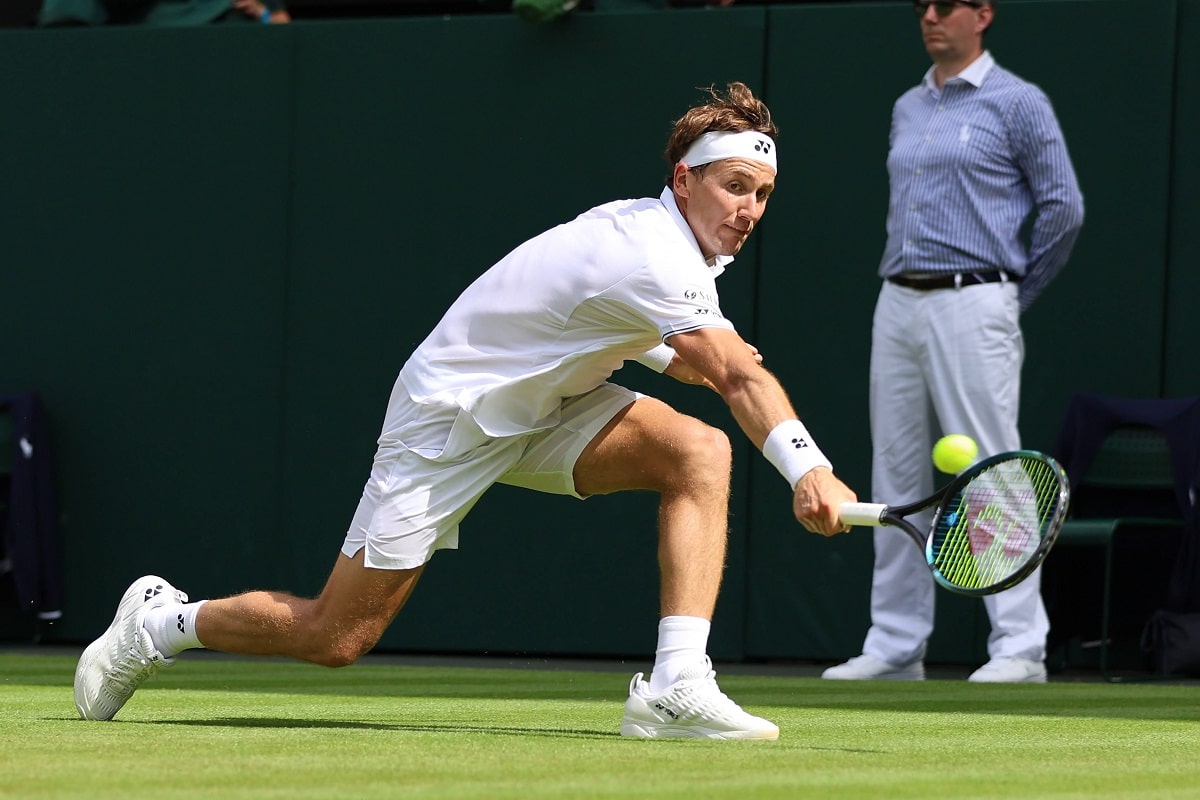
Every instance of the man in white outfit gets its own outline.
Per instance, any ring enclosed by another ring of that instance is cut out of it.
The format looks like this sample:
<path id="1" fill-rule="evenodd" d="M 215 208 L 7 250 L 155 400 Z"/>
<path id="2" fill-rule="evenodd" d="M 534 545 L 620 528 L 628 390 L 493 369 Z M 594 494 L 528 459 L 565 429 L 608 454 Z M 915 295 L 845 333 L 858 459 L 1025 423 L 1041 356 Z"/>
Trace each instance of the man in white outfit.
<path id="1" fill-rule="evenodd" d="M 1046 96 L 1035 86 L 1002 69 L 983 48 L 983 37 L 993 20 L 995 0 L 915 1 L 914 5 L 932 65 L 921 83 L 898 99 L 893 110 L 888 165 L 891 186 L 886 248 L 878 271 L 883 281 L 873 322 L 869 404 L 873 446 L 872 493 L 876 502 L 900 505 L 922 499 L 935 491 L 929 453 L 935 440 L 946 433 L 964 433 L 978 441 L 980 457 L 1019 448 L 1018 407 L 1024 348 L 1019 316 L 1066 263 L 1083 220 L 1083 202 L 1059 126 Z M 884 527 L 876 530 L 870 625 L 861 655 L 823 672 L 826 679 L 923 679 L 926 645 L 933 628 L 935 590 L 922 555 L 905 534 Z M 988 643 L 989 661 L 969 676 L 974 682 L 1044 682 L 1048 619 L 1040 596 L 1040 569 L 1018 586 L 983 600 L 992 625 Z"/>
<path id="2" fill-rule="evenodd" d="M 637 673 L 631 682 L 620 733 L 635 737 L 778 738 L 775 724 L 747 713 L 718 689 L 706 645 L 725 560 L 732 446 L 723 432 L 651 398 L 607 382 L 627 361 L 638 360 L 682 381 L 714 389 L 725 399 L 737 423 L 793 486 L 793 514 L 804 527 L 826 536 L 847 530 L 837 515 L 841 503 L 854 500 L 802 425 L 782 387 L 720 311 L 715 281 L 762 217 L 776 178 L 775 128 L 768 109 L 744 84 L 734 83 L 678 120 L 668 143 L 669 182 L 659 197 L 619 201 L 600 206 L 521 245 L 468 286 L 401 369 L 387 409 L 372 472 L 325 588 L 315 600 L 267 590 L 195 603 L 160 577 L 145 576 L 128 587 L 110 629 L 83 652 L 74 678 L 76 707 L 84 719 L 110 720 L 145 679 L 188 648 L 205 647 L 231 653 L 286 656 L 332 667 L 348 665 L 371 649 L 406 601 L 435 550 L 458 547 L 459 524 L 490 485 L 503 483 L 582 498 L 626 490 L 650 490 L 660 494 L 658 559 L 661 571 L 659 640 L 650 680 Z"/>

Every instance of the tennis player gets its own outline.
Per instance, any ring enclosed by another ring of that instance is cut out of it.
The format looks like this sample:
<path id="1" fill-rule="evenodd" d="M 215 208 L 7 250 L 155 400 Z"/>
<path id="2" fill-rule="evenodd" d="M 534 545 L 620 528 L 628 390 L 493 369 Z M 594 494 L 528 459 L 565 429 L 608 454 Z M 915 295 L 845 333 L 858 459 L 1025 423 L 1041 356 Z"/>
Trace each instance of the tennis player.
<path id="1" fill-rule="evenodd" d="M 235 654 L 285 656 L 332 667 L 348 665 L 372 649 L 410 595 L 436 549 L 458 547 L 460 523 L 487 489 L 496 482 L 581 498 L 627 490 L 651 490 L 661 495 L 658 519 L 661 611 L 656 657 L 648 681 L 639 672 L 631 682 L 620 733 L 630 736 L 776 739 L 777 725 L 746 712 L 720 691 L 706 649 L 724 566 L 732 450 L 725 432 L 608 380 L 626 361 L 639 361 L 673 377 L 720 392 L 742 430 L 793 487 L 793 515 L 807 529 L 826 536 L 844 531 L 837 508 L 857 497 L 838 478 L 798 417 L 782 387 L 721 312 L 715 282 L 763 216 L 777 173 L 776 132 L 769 110 L 743 83 L 731 83 L 677 120 L 665 153 L 672 170 L 661 196 L 603 204 L 520 245 L 467 288 L 400 370 L 387 409 L 372 472 L 326 585 L 315 600 L 267 590 L 195 603 L 160 577 L 144 576 L 129 587 L 107 632 L 84 650 L 75 675 L 75 703 L 83 719 L 111 720 L 142 682 L 188 648 L 204 647 Z"/>

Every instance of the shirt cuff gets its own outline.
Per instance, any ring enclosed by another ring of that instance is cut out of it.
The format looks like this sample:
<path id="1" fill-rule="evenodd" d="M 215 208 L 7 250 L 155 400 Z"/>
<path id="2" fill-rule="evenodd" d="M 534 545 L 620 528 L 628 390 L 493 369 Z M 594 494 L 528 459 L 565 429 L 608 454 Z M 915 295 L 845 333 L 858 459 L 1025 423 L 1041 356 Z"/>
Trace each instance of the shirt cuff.
<path id="1" fill-rule="evenodd" d="M 675 353 L 674 349 L 667 344 L 663 343 L 636 358 L 635 361 L 659 373 L 663 373 L 669 365 L 674 357 Z"/>

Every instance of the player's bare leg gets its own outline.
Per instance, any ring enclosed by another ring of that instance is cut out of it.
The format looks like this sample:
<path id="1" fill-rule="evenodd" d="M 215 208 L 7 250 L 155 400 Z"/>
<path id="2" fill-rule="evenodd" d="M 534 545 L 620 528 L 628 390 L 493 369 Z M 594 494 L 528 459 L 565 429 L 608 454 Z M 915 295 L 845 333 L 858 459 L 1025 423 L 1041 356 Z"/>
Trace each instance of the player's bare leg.
<path id="1" fill-rule="evenodd" d="M 582 453 L 575 467 L 576 490 L 583 496 L 635 489 L 652 490 L 660 493 L 658 560 L 661 574 L 659 644 L 653 675 L 654 688 L 637 673 L 632 680 L 621 734 L 641 737 L 778 738 L 777 726 L 746 713 L 719 690 L 706 652 L 708 633 L 725 565 L 732 454 L 726 434 L 651 398 L 640 398 L 616 416 Z"/>
<path id="2" fill-rule="evenodd" d="M 726 434 L 651 398 L 640 398 L 617 416 L 580 455 L 575 468 L 576 490 L 584 496 L 636 489 L 657 491 L 661 497 L 659 512 L 659 562 L 662 575 L 661 615 L 687 615 L 712 619 L 725 562 L 731 461 L 731 448 Z"/>
<path id="3" fill-rule="evenodd" d="M 257 591 L 219 600 L 187 604 L 187 596 L 158 576 L 143 576 L 126 590 L 110 628 L 85 649 L 77 666 L 74 684 L 75 704 L 83 719 L 111 720 L 146 679 L 174 662 L 173 656 L 185 648 L 202 646 L 230 653 L 252 655 L 281 655 L 333 667 L 348 665 L 372 648 L 410 595 L 423 569 L 381 570 L 364 568 L 362 552 L 353 558 L 340 555 L 322 593 L 315 599 L 304 599 L 286 593 Z"/>
<path id="4" fill-rule="evenodd" d="M 334 668 L 351 664 L 375 645 L 413 591 L 425 566 L 407 570 L 390 570 L 365 568 L 361 551 L 352 558 L 340 554 L 322 593 L 316 599 L 307 599 L 281 592 L 255 591 L 206 603 L 197 613 L 196 634 L 206 648 L 237 654 L 286 656 Z"/>

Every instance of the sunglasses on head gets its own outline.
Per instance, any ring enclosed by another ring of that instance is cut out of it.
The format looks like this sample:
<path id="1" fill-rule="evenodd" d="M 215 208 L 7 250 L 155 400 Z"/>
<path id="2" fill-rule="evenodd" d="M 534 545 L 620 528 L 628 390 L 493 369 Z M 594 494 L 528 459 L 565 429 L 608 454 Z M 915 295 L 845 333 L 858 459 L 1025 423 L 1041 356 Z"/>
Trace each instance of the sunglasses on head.
<path id="1" fill-rule="evenodd" d="M 974 8 L 979 8 L 984 4 L 978 0 L 913 0 L 913 12 L 919 18 L 923 18 L 930 5 L 934 7 L 936 15 L 940 18 L 944 18 L 950 15 L 958 5 Z"/>

